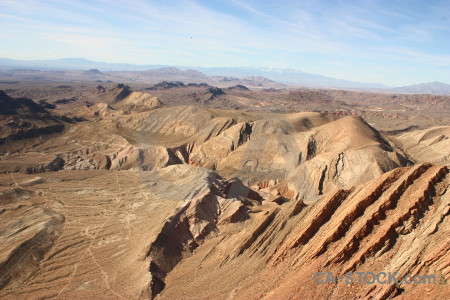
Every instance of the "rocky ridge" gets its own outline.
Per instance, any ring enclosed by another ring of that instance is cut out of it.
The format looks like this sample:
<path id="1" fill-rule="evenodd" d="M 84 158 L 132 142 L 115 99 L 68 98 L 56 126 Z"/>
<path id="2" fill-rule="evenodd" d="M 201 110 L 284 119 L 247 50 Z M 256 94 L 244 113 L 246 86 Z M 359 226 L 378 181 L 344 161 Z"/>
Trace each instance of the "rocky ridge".
<path id="1" fill-rule="evenodd" d="M 8 221 L 0 226 L 0 233 L 5 241 L 0 259 L 0 298 L 119 298 L 190 299 L 368 298 L 383 299 L 399 297 L 410 299 L 425 297 L 445 298 L 449 291 L 449 241 L 450 173 L 446 165 L 448 133 L 444 126 L 418 131 L 406 131 L 394 136 L 383 135 L 359 116 L 335 113 L 306 112 L 286 114 L 275 114 L 212 109 L 195 106 L 166 106 L 150 93 L 134 91 L 123 84 L 97 90 L 98 100 L 61 117 L 46 110 L 38 113 L 62 122 L 64 130 L 7 141 L 2 145 L 0 187 L 0 215 Z M 339 276 L 349 272 L 396 272 L 398 277 L 434 274 L 438 283 L 421 285 L 396 282 L 370 285 L 340 281 L 324 284 L 313 282 L 317 272 Z"/>

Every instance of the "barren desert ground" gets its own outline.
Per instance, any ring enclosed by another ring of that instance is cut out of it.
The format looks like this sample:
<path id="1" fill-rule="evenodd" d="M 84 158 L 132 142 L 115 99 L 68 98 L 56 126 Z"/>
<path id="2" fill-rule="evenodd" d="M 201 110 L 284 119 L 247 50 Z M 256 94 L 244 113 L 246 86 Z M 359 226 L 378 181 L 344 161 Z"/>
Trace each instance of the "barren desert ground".
<path id="1" fill-rule="evenodd" d="M 191 78 L 192 82 L 136 82 L 122 83 L 86 81 L 4 81 L 0 86 L 0 230 L 1 241 L 0 297 L 6 299 L 357 299 L 445 299 L 449 296 L 450 264 L 450 96 L 352 91 L 311 88 L 296 88 L 257 79 L 228 83 Z M 385 283 L 365 284 L 341 281 L 317 284 L 317 272 L 339 276 L 351 272 L 396 272 L 398 277 L 433 274 L 438 282 L 432 284 Z"/>

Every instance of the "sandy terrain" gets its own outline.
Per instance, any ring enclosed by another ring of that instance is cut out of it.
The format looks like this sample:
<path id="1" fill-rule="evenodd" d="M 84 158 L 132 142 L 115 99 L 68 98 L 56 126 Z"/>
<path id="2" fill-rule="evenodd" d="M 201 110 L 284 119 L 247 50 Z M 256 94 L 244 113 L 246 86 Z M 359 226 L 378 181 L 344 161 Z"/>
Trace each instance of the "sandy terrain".
<path id="1" fill-rule="evenodd" d="M 376 299 L 445 299 L 450 293 L 450 224 L 448 219 L 450 203 L 450 97 L 441 96 L 368 93 L 333 90 L 222 86 L 170 83 L 161 84 L 94 82 L 34 82 L 0 83 L 0 140 L 0 235 L 2 239 L 0 261 L 0 298 L 11 299 L 345 299 L 351 298 Z M 317 272 L 339 276 L 349 272 L 398 272 L 398 277 L 433 274 L 437 284 L 376 283 L 372 285 L 341 281 L 324 284 L 313 282 Z"/>

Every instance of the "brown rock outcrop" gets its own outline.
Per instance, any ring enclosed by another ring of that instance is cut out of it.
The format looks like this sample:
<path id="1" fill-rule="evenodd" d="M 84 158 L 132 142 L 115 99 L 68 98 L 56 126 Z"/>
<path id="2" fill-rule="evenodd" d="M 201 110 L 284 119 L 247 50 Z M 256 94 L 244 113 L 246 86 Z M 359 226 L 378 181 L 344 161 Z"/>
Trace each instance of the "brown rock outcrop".
<path id="1" fill-rule="evenodd" d="M 169 299 L 176 295 L 195 295 L 200 299 L 226 299 L 230 294 L 235 299 L 270 299 L 308 297 L 358 297 L 371 297 L 379 299 L 400 295 L 415 297 L 432 292 L 443 296 L 450 288 L 444 283 L 450 276 L 448 265 L 449 226 L 448 217 L 450 201 L 450 177 L 447 167 L 424 164 L 413 167 L 396 169 L 364 184 L 348 190 L 339 190 L 307 204 L 297 199 L 280 205 L 263 202 L 255 216 L 250 212 L 251 217 L 243 231 L 232 234 L 223 234 L 205 243 L 189 258 L 181 262 L 166 278 L 166 286 L 161 295 L 161 299 Z M 440 285 L 411 285 L 403 283 L 369 284 L 358 283 L 354 274 L 354 284 L 348 284 L 342 279 L 331 285 L 327 284 L 319 285 L 313 281 L 315 272 L 324 272 L 322 280 L 329 271 L 336 276 L 343 276 L 347 272 L 397 272 L 397 280 L 407 276 L 433 274 Z M 190 283 L 180 274 L 187 272 L 195 272 L 196 268 L 202 268 L 202 276 Z M 234 274 L 242 274 L 237 278 L 221 282 L 216 280 L 232 269 Z M 206 252 L 218 254 L 202 258 Z"/>

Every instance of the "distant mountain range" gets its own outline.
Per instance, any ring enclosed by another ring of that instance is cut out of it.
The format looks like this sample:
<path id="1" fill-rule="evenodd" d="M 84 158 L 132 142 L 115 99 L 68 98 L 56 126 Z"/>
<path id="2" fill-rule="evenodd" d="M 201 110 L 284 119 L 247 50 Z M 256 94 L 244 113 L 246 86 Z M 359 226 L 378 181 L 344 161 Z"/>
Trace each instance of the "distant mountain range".
<path id="1" fill-rule="evenodd" d="M 395 89 L 395 90 L 403 93 L 422 94 L 427 94 L 446 95 L 450 95 L 450 85 L 444 83 L 438 82 L 434 82 L 417 84 L 409 86 L 401 87 Z"/>
<path id="2" fill-rule="evenodd" d="M 303 72 L 298 70 L 255 67 L 215 67 L 211 68 L 201 67 L 191 67 L 160 65 L 139 65 L 120 63 L 109 63 L 92 61 L 82 58 L 71 58 L 52 60 L 16 60 L 4 58 L 0 58 L 0 68 L 9 70 L 16 69 L 59 70 L 98 70 L 102 72 L 113 72 L 124 71 L 122 72 L 144 71 L 162 69 L 162 73 L 167 73 L 168 69 L 172 73 L 181 72 L 185 74 L 189 73 L 196 74 L 196 77 L 211 76 L 249 77 L 254 76 L 261 78 L 263 77 L 286 84 L 302 87 L 327 88 L 369 90 L 383 92 L 404 93 L 425 94 L 450 95 L 450 85 L 439 82 L 425 83 L 414 85 L 394 88 L 382 84 L 357 82 L 345 80 L 314 74 Z"/>
<path id="3" fill-rule="evenodd" d="M 0 67 L 7 68 L 18 68 L 46 70 L 82 70 L 97 69 L 101 71 L 142 71 L 167 67 L 167 65 L 137 65 L 121 63 L 113 63 L 97 62 L 81 58 L 70 58 L 51 60 L 16 60 L 5 58 L 0 58 Z"/>

